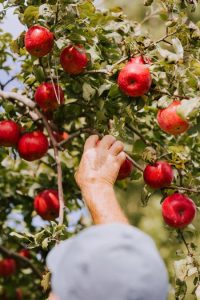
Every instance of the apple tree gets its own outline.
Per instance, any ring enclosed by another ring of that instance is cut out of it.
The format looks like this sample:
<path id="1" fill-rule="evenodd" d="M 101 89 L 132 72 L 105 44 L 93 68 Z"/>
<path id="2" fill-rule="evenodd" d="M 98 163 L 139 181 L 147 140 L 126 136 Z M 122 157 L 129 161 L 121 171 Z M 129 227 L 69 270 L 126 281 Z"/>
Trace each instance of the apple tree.
<path id="1" fill-rule="evenodd" d="M 90 134 L 111 134 L 125 143 L 126 147 L 127 159 L 120 170 L 116 187 L 124 190 L 133 183 L 141 181 L 141 204 L 148 207 L 156 192 L 160 198 L 160 212 L 163 216 L 165 229 L 176 248 L 173 254 L 175 270 L 170 273 L 172 290 L 170 299 L 198 299 L 200 292 L 200 269 L 198 251 L 199 232 L 198 227 L 198 216 L 200 169 L 199 109 L 200 105 L 200 28 L 199 23 L 190 19 L 187 12 L 194 12 L 198 1 L 180 0 L 156 1 L 158 15 L 165 29 L 164 35 L 155 41 L 143 30 L 142 23 L 129 21 L 120 8 L 98 10 L 91 0 L 51 0 L 47 1 L 33 0 L 13 0 L 1 1 L 3 8 L 0 17 L 3 19 L 8 9 L 13 8 L 24 28 L 24 32 L 14 41 L 9 34 L 0 32 L 0 68 L 9 77 L 7 82 L 0 82 L 0 102 L 1 106 L 0 123 L 0 188 L 1 216 L 0 221 L 1 235 L 0 252 L 2 256 L 0 263 L 0 294 L 6 299 L 47 299 L 50 288 L 49 284 L 50 274 L 45 266 L 45 258 L 52 247 L 61 240 L 69 238 L 88 225 L 82 214 L 84 205 L 78 188 L 74 180 L 74 173 L 79 163 L 85 140 Z M 20 63 L 21 71 L 12 77 L 11 69 L 14 62 Z M 150 6 L 153 12 L 155 1 L 144 1 L 144 6 Z M 9 83 L 17 79 L 14 89 L 9 89 Z M 74 225 L 70 218 L 75 213 L 77 217 Z M 164 247 L 169 247 L 167 239 Z"/>

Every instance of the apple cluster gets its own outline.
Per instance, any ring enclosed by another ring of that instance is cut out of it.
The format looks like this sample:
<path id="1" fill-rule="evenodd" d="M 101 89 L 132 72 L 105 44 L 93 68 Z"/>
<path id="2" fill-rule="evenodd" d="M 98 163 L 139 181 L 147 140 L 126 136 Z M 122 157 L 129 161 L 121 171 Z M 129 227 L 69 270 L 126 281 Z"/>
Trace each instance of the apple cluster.
<path id="1" fill-rule="evenodd" d="M 2 120 L 4 121 L 0 121 L 0 146 L 9 147 L 13 147 L 17 148 L 20 157 L 28 161 L 33 161 L 39 159 L 45 155 L 48 150 L 49 146 L 47 137 L 43 134 L 43 132 L 38 130 L 36 131 L 31 132 L 23 133 L 23 128 L 21 128 L 19 124 L 18 124 L 12 120 Z"/>
<path id="2" fill-rule="evenodd" d="M 163 218 L 166 224 L 172 227 L 177 228 L 183 228 L 190 224 L 194 218 L 196 213 L 196 206 L 194 202 L 189 198 L 185 195 L 176 192 L 163 200 L 162 207 L 162 212 Z M 151 165 L 147 165 L 144 171 L 143 175 L 145 183 L 149 186 L 154 189 L 161 189 L 169 186 L 172 182 L 174 177 L 173 170 L 171 166 L 168 162 L 163 161 L 159 161 Z"/>

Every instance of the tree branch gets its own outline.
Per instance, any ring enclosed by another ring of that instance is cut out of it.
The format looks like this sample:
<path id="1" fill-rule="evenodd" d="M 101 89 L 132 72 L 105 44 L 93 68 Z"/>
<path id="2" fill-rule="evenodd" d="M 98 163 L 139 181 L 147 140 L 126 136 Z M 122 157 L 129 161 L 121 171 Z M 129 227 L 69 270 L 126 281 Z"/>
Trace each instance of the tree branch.
<path id="1" fill-rule="evenodd" d="M 138 130 L 134 128 L 130 125 L 127 123 L 125 125 L 129 130 L 133 132 L 142 140 L 145 145 L 150 145 L 150 144 L 142 135 Z"/>
<path id="2" fill-rule="evenodd" d="M 144 171 L 144 170 L 139 164 L 134 161 L 136 160 L 132 160 L 134 159 L 129 155 L 126 153 L 127 158 L 128 158 L 137 169 L 143 173 Z"/>
<path id="3" fill-rule="evenodd" d="M 36 103 L 25 96 L 18 93 L 12 92 L 5 92 L 1 90 L 0 91 L 0 97 L 6 99 L 10 99 L 8 98 L 14 99 L 18 101 L 23 103 L 25 105 L 32 109 L 36 107 Z"/>
<path id="4" fill-rule="evenodd" d="M 88 74 L 95 74 L 99 73 L 102 74 L 100 73 L 110 75 L 110 72 L 108 70 L 104 69 L 101 69 L 97 70 L 87 70 L 82 73 L 83 75 Z"/>
<path id="5" fill-rule="evenodd" d="M 171 33 L 169 33 L 164 36 L 155 42 L 157 44 L 161 42 L 165 42 L 169 43 L 170 42 L 166 41 L 167 38 L 177 33 L 177 30 Z"/>
<path id="6" fill-rule="evenodd" d="M 24 263 L 30 267 L 37 276 L 38 277 L 41 279 L 42 279 L 42 274 L 40 272 L 30 260 L 30 259 L 27 258 L 22 256 L 15 252 L 11 251 L 7 249 L 3 246 L 0 245 L 0 252 L 5 255 L 9 257 L 15 258 L 16 259 Z"/>
<path id="7" fill-rule="evenodd" d="M 170 186 L 162 188 L 163 189 L 180 190 L 187 191 L 193 193 L 200 193 L 200 190 L 187 187 L 175 186 Z"/>

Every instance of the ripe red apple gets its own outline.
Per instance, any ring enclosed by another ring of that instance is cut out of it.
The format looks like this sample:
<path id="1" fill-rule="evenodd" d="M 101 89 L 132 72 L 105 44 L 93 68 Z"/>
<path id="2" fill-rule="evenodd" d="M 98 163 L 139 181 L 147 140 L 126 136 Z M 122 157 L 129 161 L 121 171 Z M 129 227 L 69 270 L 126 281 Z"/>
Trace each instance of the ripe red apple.
<path id="1" fill-rule="evenodd" d="M 127 158 L 126 159 L 121 166 L 118 174 L 117 180 L 121 180 L 126 178 L 130 176 L 132 172 L 134 167 L 131 161 Z"/>
<path id="2" fill-rule="evenodd" d="M 45 112 L 53 111 L 57 109 L 59 105 L 64 103 L 64 93 L 60 86 L 56 84 L 48 83 L 42 83 L 36 90 L 34 98 L 35 98 L 35 100 L 41 109 Z"/>
<path id="3" fill-rule="evenodd" d="M 17 288 L 15 292 L 15 298 L 11 298 L 13 299 L 18 300 L 23 300 L 23 293 L 21 289 L 19 288 Z M 11 299 L 9 295 L 8 297 L 6 290 L 5 291 L 4 289 L 3 294 L 0 295 L 0 297 L 3 297 L 2 300 L 9 300 Z"/>
<path id="4" fill-rule="evenodd" d="M 67 132 L 63 131 L 55 131 L 54 130 L 53 135 L 55 139 L 58 143 L 64 140 L 68 139 L 69 135 Z"/>
<path id="5" fill-rule="evenodd" d="M 15 147 L 17 144 L 21 134 L 20 127 L 18 124 L 11 120 L 3 120 L 5 121 L 0 121 L 0 146 L 9 147 Z"/>
<path id="6" fill-rule="evenodd" d="M 163 201 L 162 206 L 162 213 L 165 223 L 172 227 L 177 228 L 183 228 L 187 226 L 187 225 L 191 223 L 195 216 L 196 210 L 196 206 L 194 202 L 189 198 L 185 195 L 178 193 L 173 193 L 175 194 L 169 196 Z"/>
<path id="7" fill-rule="evenodd" d="M 164 132 L 174 135 L 178 135 L 186 131 L 189 127 L 189 123 L 178 115 L 176 111 L 178 106 L 181 105 L 181 102 L 177 100 L 175 100 L 166 108 L 159 110 L 157 116 L 157 120 L 160 127 Z"/>
<path id="8" fill-rule="evenodd" d="M 151 165 L 147 165 L 143 173 L 144 180 L 146 184 L 147 184 L 152 188 L 159 189 L 170 185 L 173 180 L 173 176 L 174 177 L 172 168 L 169 163 L 168 163 L 164 161 L 159 161 Z"/>
<path id="9" fill-rule="evenodd" d="M 49 145 L 48 144 L 48 140 L 46 136 L 40 131 L 32 131 L 34 132 L 26 133 L 20 138 L 18 145 L 18 150 L 20 157 L 28 161 L 33 161 L 39 159 L 45 155 L 48 150 Z"/>
<path id="10" fill-rule="evenodd" d="M 28 52 L 33 56 L 38 57 L 42 57 L 46 55 L 52 50 L 54 42 L 54 36 L 47 28 L 37 25 L 33 25 L 35 26 L 30 27 L 26 33 L 25 36 L 25 47 Z"/>
<path id="11" fill-rule="evenodd" d="M 118 78 L 118 83 L 119 87 L 123 93 L 124 92 L 127 95 L 133 97 L 141 96 L 148 92 L 150 88 L 152 81 L 151 75 L 149 69 L 146 65 L 141 63 L 141 58 L 137 60 L 136 61 L 135 63 L 134 59 L 133 59 L 126 64 L 124 68 L 120 71 Z M 137 61 L 139 60 L 140 62 Z"/>
<path id="12" fill-rule="evenodd" d="M 17 253 L 20 255 L 26 258 L 30 259 L 31 257 L 30 251 L 27 249 L 22 249 Z"/>
<path id="13" fill-rule="evenodd" d="M 59 206 L 60 208 L 59 202 L 58 191 L 53 189 L 46 189 L 37 195 L 34 200 L 34 208 L 39 215 L 45 220 L 55 220 L 59 215 Z"/>
<path id="14" fill-rule="evenodd" d="M 69 46 L 63 49 L 60 56 L 60 62 L 65 72 L 70 73 L 68 74 L 76 75 L 82 73 L 86 66 L 87 66 L 88 60 L 84 47 L 81 45 L 77 45 L 75 46 Z"/>
<path id="15" fill-rule="evenodd" d="M 21 289 L 19 288 L 17 288 L 16 291 L 16 300 L 23 300 L 23 293 Z"/>
<path id="16" fill-rule="evenodd" d="M 0 260 L 0 276 L 4 277 L 8 277 L 13 275 L 16 271 L 16 263 L 14 259 L 10 258 L 8 258 Z"/>

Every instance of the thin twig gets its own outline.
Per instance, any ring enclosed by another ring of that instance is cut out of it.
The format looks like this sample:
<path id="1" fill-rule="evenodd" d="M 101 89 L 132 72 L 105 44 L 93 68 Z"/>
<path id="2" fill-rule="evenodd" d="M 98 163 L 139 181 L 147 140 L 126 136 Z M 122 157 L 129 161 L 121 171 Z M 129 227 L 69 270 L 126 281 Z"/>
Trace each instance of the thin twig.
<path id="1" fill-rule="evenodd" d="M 165 189 L 180 190 L 187 191 L 193 193 L 200 193 L 200 190 L 187 187 L 175 186 L 167 186 L 169 187 L 165 187 L 161 189 Z"/>
<path id="2" fill-rule="evenodd" d="M 59 0 L 57 0 L 56 4 L 56 8 L 55 19 L 54 24 L 55 26 L 58 22 L 59 10 L 59 4 L 60 6 Z"/>
<path id="3" fill-rule="evenodd" d="M 118 61 L 112 65 L 112 67 L 111 71 L 118 65 L 122 63 L 128 59 L 128 56 L 124 56 L 126 57 L 123 57 Z"/>
<path id="4" fill-rule="evenodd" d="M 0 245 L 0 252 L 5 255 L 9 257 L 15 258 L 15 259 L 19 260 L 29 266 L 37 276 L 38 277 L 41 279 L 42 279 L 42 274 L 40 272 L 30 260 L 30 259 L 27 258 L 15 252 L 9 250 L 3 246 Z"/>
<path id="5" fill-rule="evenodd" d="M 191 257 L 193 266 L 196 268 L 198 276 L 198 280 L 196 284 L 196 286 L 199 286 L 200 276 L 200 267 L 199 263 L 195 258 L 193 253 L 190 248 L 189 243 L 188 244 L 181 229 L 180 229 L 176 232 L 178 232 L 178 234 L 182 240 L 187 250 L 188 255 Z"/>
<path id="6" fill-rule="evenodd" d="M 132 160 L 134 159 L 129 155 L 126 153 L 127 158 L 128 158 L 137 169 L 143 173 L 144 171 L 144 170 L 139 164 L 134 161 L 136 160 Z"/>
<path id="7" fill-rule="evenodd" d="M 1 89 L 3 89 L 11 82 L 17 78 L 17 75 L 15 75 L 11 77 L 8 81 L 3 84 L 1 84 Z"/>
<path id="8" fill-rule="evenodd" d="M 126 126 L 129 130 L 133 132 L 143 141 L 145 145 L 150 145 L 150 144 L 142 135 L 139 131 L 131 126 L 130 126 L 127 122 L 125 126 Z"/>
<path id="9" fill-rule="evenodd" d="M 156 9 L 158 10 L 154 10 L 156 11 L 152 13 L 145 17 L 142 21 L 141 23 L 140 21 L 140 25 L 142 25 L 146 22 L 150 20 L 152 18 L 159 17 L 158 13 L 160 12 L 160 9 Z"/>
<path id="10" fill-rule="evenodd" d="M 62 141 L 58 144 L 59 147 L 63 147 L 61 146 L 71 143 L 72 140 L 76 137 L 80 136 L 83 133 L 96 134 L 100 135 L 99 134 L 95 129 L 87 128 L 82 128 L 73 133 L 68 136 L 68 138 Z"/>
<path id="11" fill-rule="evenodd" d="M 162 95 L 166 95 L 172 98 L 177 98 L 189 100 L 190 98 L 190 97 L 183 95 L 174 95 L 176 94 L 172 95 L 168 92 L 162 91 L 158 89 L 154 89 L 151 91 L 156 92 L 162 94 Z"/>
<path id="12" fill-rule="evenodd" d="M 177 30 L 171 33 L 169 33 L 164 36 L 155 42 L 157 44 L 161 42 L 168 42 L 168 43 L 170 42 L 166 41 L 167 38 L 177 33 Z"/>
<path id="13" fill-rule="evenodd" d="M 109 73 L 108 70 L 104 69 L 101 69 L 97 70 L 85 70 L 82 74 L 82 75 L 89 74 L 96 74 L 100 73 L 101 74 L 105 74 L 110 75 L 110 71 Z"/>

